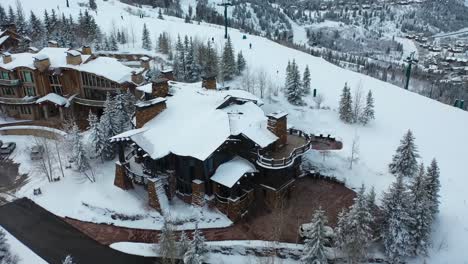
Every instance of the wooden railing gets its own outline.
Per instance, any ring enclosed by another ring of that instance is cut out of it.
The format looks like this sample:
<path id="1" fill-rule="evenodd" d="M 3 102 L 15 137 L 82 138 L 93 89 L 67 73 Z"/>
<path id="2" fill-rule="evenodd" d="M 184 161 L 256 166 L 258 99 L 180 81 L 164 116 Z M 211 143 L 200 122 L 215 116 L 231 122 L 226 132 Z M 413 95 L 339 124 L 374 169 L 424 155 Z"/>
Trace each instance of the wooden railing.
<path id="1" fill-rule="evenodd" d="M 9 86 L 19 86 L 21 83 L 22 82 L 18 79 L 8 80 L 4 79 L 0 79 L 0 85 Z"/>
<path id="2" fill-rule="evenodd" d="M 74 98 L 74 101 L 78 104 L 89 106 L 99 107 L 103 107 L 105 102 L 106 101 L 99 100 L 95 100 L 82 98 L 77 96 L 77 97 Z"/>
<path id="3" fill-rule="evenodd" d="M 311 149 L 312 144 L 311 139 L 309 135 L 299 130 L 291 128 L 289 130 L 289 134 L 298 136 L 304 138 L 307 142 L 302 146 L 298 147 L 291 151 L 288 157 L 278 159 L 270 158 L 265 155 L 261 154 L 260 151 L 257 154 L 257 164 L 263 167 L 267 168 L 278 169 L 285 168 L 291 166 L 296 158 Z"/>
<path id="4" fill-rule="evenodd" d="M 37 97 L 25 97 L 21 98 L 9 97 L 0 97 L 0 103 L 9 104 L 26 104 L 31 103 L 36 101 Z"/>

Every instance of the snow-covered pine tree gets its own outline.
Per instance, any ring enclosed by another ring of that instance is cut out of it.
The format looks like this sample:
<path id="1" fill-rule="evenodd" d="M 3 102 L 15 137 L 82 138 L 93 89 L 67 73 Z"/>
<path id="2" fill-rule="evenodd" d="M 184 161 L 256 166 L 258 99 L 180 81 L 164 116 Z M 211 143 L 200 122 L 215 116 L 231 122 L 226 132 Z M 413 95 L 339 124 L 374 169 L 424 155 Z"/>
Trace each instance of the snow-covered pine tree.
<path id="1" fill-rule="evenodd" d="M 417 158 L 419 158 L 417 147 L 415 144 L 415 139 L 411 131 L 409 129 L 402 139 L 392 159 L 392 161 L 389 165 L 389 171 L 396 176 L 402 175 L 401 176 L 410 178 L 414 176 L 417 172 L 418 168 L 418 163 Z"/>
<path id="2" fill-rule="evenodd" d="M 200 80 L 200 68 L 198 64 L 195 59 L 195 51 L 194 44 L 191 37 L 190 37 L 190 41 L 185 43 L 186 55 L 186 64 L 187 70 L 186 68 L 187 76 L 186 81 L 191 82 L 195 82 Z"/>
<path id="3" fill-rule="evenodd" d="M 237 72 L 236 62 L 235 60 L 234 51 L 230 37 L 228 37 L 225 44 L 223 51 L 221 63 L 222 67 L 222 79 L 228 81 L 233 79 Z"/>
<path id="4" fill-rule="evenodd" d="M 219 61 L 217 51 L 211 46 L 211 42 L 209 41 L 207 42 L 206 51 L 206 57 L 205 62 L 203 66 L 203 74 L 208 75 L 218 75 L 219 71 Z"/>
<path id="5" fill-rule="evenodd" d="M 12 24 L 16 22 L 16 16 L 12 6 L 10 5 L 8 9 L 8 15 L 7 22 L 8 24 Z"/>
<path id="6" fill-rule="evenodd" d="M 325 231 L 325 227 L 327 220 L 325 213 L 320 207 L 314 213 L 311 224 L 313 225 L 310 230 L 309 237 L 305 242 L 303 255 L 301 259 L 304 263 L 311 264 L 323 264 L 328 263 L 325 246 L 326 240 Z"/>
<path id="7" fill-rule="evenodd" d="M 97 5 L 95 0 L 89 0 L 89 7 L 93 10 L 97 10 Z"/>
<path id="8" fill-rule="evenodd" d="M 175 263 L 177 256 L 178 251 L 176 243 L 176 238 L 172 227 L 170 223 L 166 220 L 165 220 L 159 236 L 159 253 L 163 258 L 168 260 L 170 264 L 170 262 Z"/>
<path id="9" fill-rule="evenodd" d="M 302 89 L 301 78 L 299 70 L 295 60 L 290 64 L 288 63 L 286 76 L 286 86 L 284 91 L 287 99 L 291 104 L 296 105 L 301 105 L 303 104 L 302 97 Z"/>
<path id="10" fill-rule="evenodd" d="M 342 91 L 341 97 L 339 105 L 339 116 L 342 121 L 346 123 L 352 123 L 353 119 L 352 103 L 352 99 L 350 89 L 347 84 L 346 82 L 345 85 Z"/>
<path id="11" fill-rule="evenodd" d="M 190 241 L 186 233 L 182 229 L 179 239 L 178 244 L 179 256 L 182 256 L 182 258 L 189 249 L 190 247 Z"/>
<path id="12" fill-rule="evenodd" d="M 383 240 L 386 254 L 390 262 L 396 264 L 404 262 L 404 258 L 411 255 L 412 249 L 411 228 L 413 221 L 409 213 L 410 208 L 409 204 L 411 200 L 407 189 L 403 181 L 403 177 L 399 175 L 396 180 L 384 195 L 382 200 L 383 220 L 381 235 Z"/>
<path id="13" fill-rule="evenodd" d="M 202 264 L 204 260 L 205 256 L 205 255 L 208 251 L 207 245 L 206 245 L 204 236 L 203 236 L 201 232 L 198 228 L 197 224 L 196 227 L 193 233 L 193 237 L 192 241 L 191 241 L 188 249 L 184 255 L 183 259 L 185 264 Z"/>
<path id="14" fill-rule="evenodd" d="M 356 263 L 362 259 L 365 255 L 372 239 L 373 231 L 371 227 L 374 221 L 374 218 L 368 205 L 368 201 L 365 192 L 365 187 L 362 185 L 354 201 L 354 203 L 347 212 L 346 214 L 341 216 L 340 222 L 340 228 L 336 230 L 339 243 L 339 247 L 348 254 L 348 257 L 352 263 Z"/>
<path id="15" fill-rule="evenodd" d="M 118 51 L 118 46 L 117 41 L 114 34 L 111 34 L 109 38 L 109 50 L 112 51 Z"/>
<path id="16" fill-rule="evenodd" d="M 430 165 L 427 169 L 426 177 L 427 185 L 426 183 L 427 193 L 428 197 L 430 201 L 430 208 L 429 206 L 433 219 L 436 215 L 439 211 L 439 203 L 440 203 L 439 199 L 440 195 L 439 196 L 440 186 L 440 172 L 436 159 L 434 158 L 431 163 Z"/>
<path id="17" fill-rule="evenodd" d="M 40 19 L 37 17 L 33 11 L 31 11 L 29 21 L 27 33 L 30 38 L 31 38 L 33 46 L 34 45 L 39 45 L 43 43 L 44 43 L 44 27 Z"/>
<path id="18" fill-rule="evenodd" d="M 419 171 L 409 186 L 411 193 L 411 204 L 412 208 L 410 211 L 410 217 L 414 220 L 411 227 L 413 255 L 426 255 L 430 236 L 432 221 L 431 202 L 427 190 L 426 170 L 423 163 L 420 164 Z"/>
<path id="19" fill-rule="evenodd" d="M 175 54 L 173 64 L 173 69 L 176 80 L 183 81 L 187 80 L 186 79 L 186 54 L 184 46 L 180 37 L 179 35 L 178 38 L 175 48 Z"/>
<path id="20" fill-rule="evenodd" d="M 88 141 L 90 146 L 91 158 L 95 158 L 97 155 L 97 147 L 99 139 L 99 120 L 97 116 L 90 110 L 88 116 L 88 123 L 89 139 Z"/>
<path id="21" fill-rule="evenodd" d="M 238 55 L 237 53 L 237 74 L 242 74 L 242 73 L 246 67 L 246 62 L 244 57 L 242 53 L 242 51 L 239 51 Z"/>
<path id="22" fill-rule="evenodd" d="M 375 119 L 374 104 L 374 99 L 372 95 L 372 91 L 370 90 L 369 89 L 366 99 L 366 105 L 359 119 L 360 123 L 364 124 L 364 125 L 368 124 L 371 120 Z"/>
<path id="23" fill-rule="evenodd" d="M 306 65 L 306 67 L 304 71 L 302 85 L 302 93 L 303 95 L 307 95 L 310 94 L 311 88 L 311 80 L 310 71 L 308 65 Z"/>
<path id="24" fill-rule="evenodd" d="M 3 6 L 0 5 L 0 24 L 2 24 L 2 25 L 7 23 L 8 18 L 5 10 Z"/>
<path id="25" fill-rule="evenodd" d="M 7 244 L 6 235 L 4 231 L 0 229 L 0 264 L 14 264 L 18 263 L 19 259 L 19 257 L 13 254 L 11 251 L 9 244 Z"/>
<path id="26" fill-rule="evenodd" d="M 98 131 L 99 131 L 98 135 L 98 139 L 96 145 L 96 151 L 98 155 L 100 155 L 103 160 L 109 160 L 113 159 L 115 155 L 114 146 L 109 142 L 109 138 L 115 135 L 114 131 L 121 131 L 114 125 L 114 105 L 113 98 L 108 93 L 106 100 L 104 104 L 104 110 L 99 122 Z"/>
<path id="27" fill-rule="evenodd" d="M 75 263 L 71 255 L 67 255 L 63 261 L 62 260 L 62 264 L 76 264 L 76 261 Z"/>
<path id="28" fill-rule="evenodd" d="M 22 36 L 26 36 L 27 32 L 27 24 L 22 5 L 20 1 L 17 1 L 16 4 L 16 24 L 15 22 L 17 33 L 18 33 Z"/>
<path id="29" fill-rule="evenodd" d="M 142 48 L 147 50 L 151 50 L 152 48 L 152 43 L 149 31 L 147 28 L 146 23 L 144 23 L 142 34 Z"/>
<path id="30" fill-rule="evenodd" d="M 81 135 L 78 127 L 74 121 L 72 126 L 71 133 L 71 140 L 72 148 L 71 159 L 75 165 L 76 169 L 81 172 L 86 171 L 89 167 L 89 163 L 84 146 L 83 147 L 82 135 Z"/>

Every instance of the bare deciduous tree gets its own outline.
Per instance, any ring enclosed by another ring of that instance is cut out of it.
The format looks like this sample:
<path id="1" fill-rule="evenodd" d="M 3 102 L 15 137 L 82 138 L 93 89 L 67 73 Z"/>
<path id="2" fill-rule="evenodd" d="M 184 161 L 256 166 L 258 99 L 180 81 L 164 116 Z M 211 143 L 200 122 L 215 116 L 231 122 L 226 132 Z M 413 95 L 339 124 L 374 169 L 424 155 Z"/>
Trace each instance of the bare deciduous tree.
<path id="1" fill-rule="evenodd" d="M 319 109 L 321 108 L 321 104 L 322 104 L 325 98 L 323 94 L 320 93 L 316 95 L 317 96 L 313 98 L 314 101 L 316 105 L 316 108 Z"/>
<path id="2" fill-rule="evenodd" d="M 354 92 L 354 99 L 353 103 L 352 112 L 353 122 L 355 123 L 359 121 L 360 120 L 358 120 L 361 115 L 362 109 L 362 100 L 363 102 L 362 95 L 362 82 L 359 82 L 358 86 L 357 87 Z"/>
<path id="3" fill-rule="evenodd" d="M 351 154 L 348 160 L 350 162 L 349 169 L 352 169 L 353 163 L 357 162 L 359 158 L 358 156 L 359 154 L 359 137 L 356 133 L 355 135 L 352 142 L 351 149 Z"/>
<path id="4" fill-rule="evenodd" d="M 260 96 L 263 100 L 265 93 L 265 92 L 268 87 L 267 86 L 267 75 L 266 71 L 262 68 L 261 68 L 257 70 L 257 79 Z"/>

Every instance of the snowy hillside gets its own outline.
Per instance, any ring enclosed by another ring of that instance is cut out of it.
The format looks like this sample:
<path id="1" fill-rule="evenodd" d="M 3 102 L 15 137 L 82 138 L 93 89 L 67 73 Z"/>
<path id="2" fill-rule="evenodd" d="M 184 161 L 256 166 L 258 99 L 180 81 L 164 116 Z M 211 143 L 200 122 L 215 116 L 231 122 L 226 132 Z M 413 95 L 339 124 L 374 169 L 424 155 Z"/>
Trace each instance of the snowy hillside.
<path id="1" fill-rule="evenodd" d="M 329 106 L 332 110 L 314 110 L 308 107 L 295 107 L 286 102 L 281 95 L 265 105 L 265 112 L 279 109 L 289 111 L 289 121 L 296 127 L 315 133 L 328 133 L 343 138 L 344 149 L 328 158 L 324 166 L 338 168 L 330 173 L 346 180 L 348 185 L 356 187 L 363 183 L 369 186 L 374 185 L 377 191 L 383 191 L 395 179 L 388 172 L 387 166 L 401 138 L 407 129 L 412 129 L 423 161 L 427 166 L 433 157 L 437 158 L 441 171 L 441 201 L 440 214 L 437 220 L 428 263 L 467 263 L 468 231 L 468 194 L 465 190 L 468 180 L 465 176 L 468 168 L 466 161 L 468 121 L 468 113 L 437 102 L 367 76 L 339 68 L 319 58 L 285 47 L 261 37 L 252 36 L 242 39 L 243 33 L 231 29 L 229 32 L 236 52 L 241 49 L 251 70 L 264 69 L 274 85 L 281 86 L 284 82 L 285 68 L 289 60 L 295 59 L 302 72 L 306 64 L 310 67 L 313 88 L 325 97 L 324 106 Z M 114 0 L 105 1 L 97 0 L 98 9 L 96 21 L 103 31 L 109 31 L 113 28 L 126 27 L 135 31 L 137 43 L 133 46 L 120 48 L 132 51 L 143 51 L 140 47 L 141 31 L 145 22 L 154 38 L 164 31 L 172 35 L 173 39 L 180 35 L 189 35 L 203 40 L 214 39 L 218 49 L 222 48 L 224 29 L 218 26 L 203 24 L 187 24 L 178 18 L 167 17 L 163 20 L 156 19 L 158 11 L 149 9 L 144 10 L 150 17 L 140 18 L 129 14 L 125 10 L 128 6 Z M 346 81 L 354 89 L 361 83 L 363 91 L 372 90 L 376 103 L 376 120 L 367 127 L 343 124 L 338 118 L 337 109 L 340 93 Z M 27 14 L 30 9 L 40 13 L 44 8 L 60 8 L 60 12 L 77 16 L 80 9 L 76 1 L 70 1 L 71 8 L 67 9 L 63 0 L 49 0 L 45 1 L 29 0 L 21 0 Z M 360 138 L 360 161 L 352 171 L 348 170 L 346 159 L 350 154 L 350 145 L 356 133 Z M 3 0 L 2 5 L 14 5 L 16 0 Z M 320 162 L 321 158 L 313 152 L 310 157 Z M 309 105 L 313 105 L 311 98 L 307 98 Z M 248 49 L 251 42 L 253 49 Z"/>

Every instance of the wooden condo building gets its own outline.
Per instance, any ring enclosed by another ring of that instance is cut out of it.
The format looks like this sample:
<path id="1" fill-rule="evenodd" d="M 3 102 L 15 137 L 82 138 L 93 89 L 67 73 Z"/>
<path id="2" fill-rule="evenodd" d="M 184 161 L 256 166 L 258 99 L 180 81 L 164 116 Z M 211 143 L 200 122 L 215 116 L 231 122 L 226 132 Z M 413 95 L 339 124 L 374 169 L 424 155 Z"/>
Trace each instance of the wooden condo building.
<path id="1" fill-rule="evenodd" d="M 133 188 L 134 184 L 140 184 L 147 188 L 149 205 L 160 211 L 167 201 L 177 197 L 188 203 L 200 206 L 206 205 L 216 207 L 235 222 L 257 206 L 274 208 L 279 199 L 286 199 L 293 190 L 295 181 L 301 174 L 302 155 L 311 149 L 311 136 L 305 132 L 288 127 L 286 112 L 277 112 L 266 115 L 260 107 L 262 103 L 257 97 L 245 91 L 237 90 L 216 90 L 216 83 L 207 85 L 180 83 L 161 79 L 135 89 L 145 94 L 144 100 L 137 102 L 136 128 L 114 137 L 110 140 L 118 145 L 119 160 L 116 164 L 115 185 L 123 189 Z"/>
<path id="2" fill-rule="evenodd" d="M 8 52 L 4 52 L 0 61 L 0 109 L 9 116 L 19 119 L 61 121 L 67 115 L 73 115 L 79 120 L 85 120 L 90 110 L 99 114 L 103 108 L 107 93 L 113 94 L 126 91 L 135 92 L 135 88 L 143 82 L 143 75 L 146 68 L 131 68 L 122 64 L 114 58 L 102 57 L 93 55 L 90 47 L 86 46 L 80 49 L 56 48 L 56 42 L 50 41 L 49 46 L 41 50 L 31 49 L 27 52 L 12 54 Z"/>

